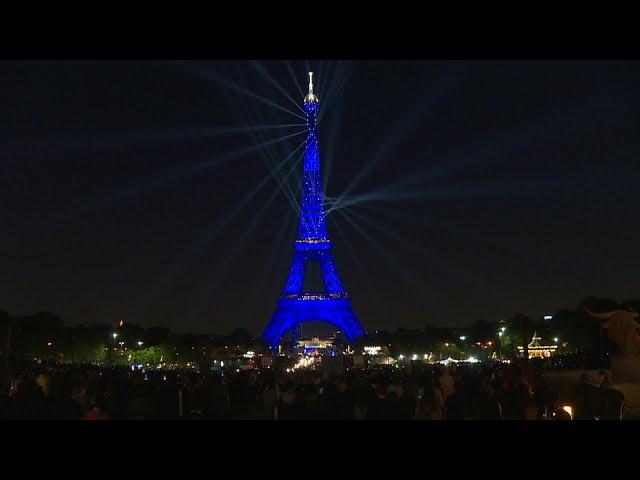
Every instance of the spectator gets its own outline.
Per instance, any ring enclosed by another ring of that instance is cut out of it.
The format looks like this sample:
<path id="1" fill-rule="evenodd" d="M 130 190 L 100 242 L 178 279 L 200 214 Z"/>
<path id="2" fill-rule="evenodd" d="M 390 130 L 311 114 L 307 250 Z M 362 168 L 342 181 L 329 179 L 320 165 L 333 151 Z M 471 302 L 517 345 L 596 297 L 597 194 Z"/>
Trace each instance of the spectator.
<path id="1" fill-rule="evenodd" d="M 622 420 L 623 416 L 623 411 L 625 398 L 623 393 L 618 390 L 613 388 L 613 384 L 610 378 L 606 377 L 603 381 L 602 386 L 602 398 L 600 419 L 605 420 Z"/>
<path id="2" fill-rule="evenodd" d="M 602 395 L 600 390 L 592 384 L 591 378 L 589 374 L 583 371 L 580 376 L 579 384 L 573 393 L 572 398 L 574 409 L 574 420 L 593 420 L 601 409 Z"/>

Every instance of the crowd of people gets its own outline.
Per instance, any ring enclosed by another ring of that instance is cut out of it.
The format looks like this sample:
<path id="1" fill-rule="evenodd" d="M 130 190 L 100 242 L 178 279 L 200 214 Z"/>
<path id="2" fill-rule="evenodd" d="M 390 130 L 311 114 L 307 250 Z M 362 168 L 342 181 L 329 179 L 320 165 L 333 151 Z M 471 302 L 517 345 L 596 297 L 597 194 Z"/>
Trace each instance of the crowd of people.
<path id="1" fill-rule="evenodd" d="M 347 420 L 516 420 L 534 419 L 567 420 L 572 416 L 561 407 L 557 393 L 543 371 L 530 364 L 475 364 L 454 367 L 432 366 L 395 368 L 351 369 L 332 374 L 315 370 L 299 370 L 291 373 L 267 370 L 201 372 L 137 370 L 121 367 L 102 367 L 87 365 L 38 365 L 4 374 L 6 387 L 0 396 L 0 418 L 20 420 L 127 420 L 214 419 L 315 420 L 324 419 Z M 608 375 L 602 371 L 597 380 L 583 373 L 571 399 L 574 419 L 620 419 L 624 397 L 612 385 Z"/>

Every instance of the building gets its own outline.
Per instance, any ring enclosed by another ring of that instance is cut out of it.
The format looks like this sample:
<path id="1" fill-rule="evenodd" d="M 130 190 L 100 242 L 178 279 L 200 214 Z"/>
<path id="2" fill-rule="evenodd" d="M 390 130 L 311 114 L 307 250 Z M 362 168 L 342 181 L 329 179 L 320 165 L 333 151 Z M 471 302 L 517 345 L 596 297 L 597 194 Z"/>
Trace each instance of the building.
<path id="1" fill-rule="evenodd" d="M 297 345 L 296 352 L 300 354 L 308 355 L 321 354 L 331 351 L 333 346 L 333 339 L 321 339 L 318 337 L 313 337 L 310 339 L 302 339 L 297 341 Z"/>
<path id="2" fill-rule="evenodd" d="M 557 349 L 557 345 L 542 345 L 540 341 L 542 338 L 537 336 L 537 332 L 534 332 L 532 339 L 527 348 L 528 350 L 528 355 L 529 359 L 534 358 L 548 358 L 555 354 Z M 518 349 L 520 356 L 524 356 L 524 346 L 518 346 Z"/>
<path id="3" fill-rule="evenodd" d="M 301 189 L 302 196 L 298 234 L 294 247 L 293 259 L 285 285 L 273 315 L 263 334 L 264 340 L 273 348 L 277 347 L 284 333 L 303 323 L 322 322 L 337 326 L 352 342 L 366 333 L 353 311 L 350 298 L 339 277 L 328 232 L 320 165 L 320 153 L 317 127 L 319 108 L 319 99 L 313 92 L 313 73 L 309 72 L 309 93 L 304 99 L 304 110 L 306 114 L 307 138 L 305 143 L 304 166 Z M 307 267 L 312 263 L 320 263 L 324 291 L 316 292 L 306 288 L 304 280 Z"/>

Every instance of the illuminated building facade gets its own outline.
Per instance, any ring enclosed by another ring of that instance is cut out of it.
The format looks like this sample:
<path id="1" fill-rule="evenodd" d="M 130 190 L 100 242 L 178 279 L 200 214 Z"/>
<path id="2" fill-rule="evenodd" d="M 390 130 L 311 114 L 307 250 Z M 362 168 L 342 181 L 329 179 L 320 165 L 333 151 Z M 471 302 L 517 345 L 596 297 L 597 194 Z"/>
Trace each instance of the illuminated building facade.
<path id="1" fill-rule="evenodd" d="M 314 338 L 302 340 L 298 340 L 297 347 L 298 353 L 307 355 L 308 354 L 321 354 L 327 352 L 333 351 L 333 339 L 321 339 L 317 337 L 312 337 Z"/>
<path id="2" fill-rule="evenodd" d="M 557 349 L 557 345 L 542 345 L 540 341 L 542 338 L 537 336 L 537 332 L 534 333 L 532 340 L 528 345 L 528 354 L 529 358 L 548 358 L 555 354 Z M 524 346 L 518 346 L 520 356 L 524 356 Z"/>
<path id="3" fill-rule="evenodd" d="M 294 255 L 284 290 L 279 300 L 274 314 L 263 335 L 266 342 L 273 348 L 277 346 L 283 333 L 302 323 L 317 321 L 326 322 L 334 325 L 344 332 L 350 341 L 364 335 L 365 331 L 352 310 L 351 302 L 340 281 L 331 249 L 333 244 L 329 239 L 324 211 L 317 123 L 319 100 L 313 92 L 313 76 L 310 72 L 309 94 L 304 98 L 304 106 L 308 130 L 305 149 L 301 207 L 298 238 L 294 244 Z M 324 292 L 304 292 L 303 287 L 305 271 L 310 262 L 320 263 L 324 286 Z"/>

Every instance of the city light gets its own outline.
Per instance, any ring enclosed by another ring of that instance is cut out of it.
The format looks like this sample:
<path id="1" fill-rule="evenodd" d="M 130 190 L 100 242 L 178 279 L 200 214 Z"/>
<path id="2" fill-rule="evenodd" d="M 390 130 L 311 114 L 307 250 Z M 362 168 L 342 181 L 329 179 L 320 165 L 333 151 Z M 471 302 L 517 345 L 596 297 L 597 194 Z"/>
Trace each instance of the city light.
<path id="1" fill-rule="evenodd" d="M 464 336 L 461 336 L 459 337 L 461 341 L 465 341 L 466 340 L 466 336 L 462 335 Z"/>
<path id="2" fill-rule="evenodd" d="M 502 331 L 498 332 L 499 337 L 502 337 L 504 333 L 505 332 Z"/>
<path id="3" fill-rule="evenodd" d="M 47 344 L 48 346 L 52 346 L 52 342 L 48 342 Z"/>
<path id="4" fill-rule="evenodd" d="M 506 327 L 501 327 L 501 332 L 504 332 L 506 329 Z"/>
<path id="5" fill-rule="evenodd" d="M 379 346 L 365 346 L 364 349 L 365 352 L 370 355 L 377 355 L 380 353 L 381 349 L 381 347 Z"/>
<path id="6" fill-rule="evenodd" d="M 558 337 L 554 337 L 554 339 L 553 339 L 555 343 L 558 343 L 559 339 Z"/>
<path id="7" fill-rule="evenodd" d="M 117 339 L 118 334 L 117 333 L 113 333 L 112 335 L 115 341 L 116 337 Z"/>
<path id="8" fill-rule="evenodd" d="M 415 353 L 412 357 L 412 360 L 415 360 L 413 361 L 417 360 L 418 357 Z"/>
<path id="9" fill-rule="evenodd" d="M 142 346 L 143 344 L 143 342 L 141 341 L 136 342 L 138 343 L 138 346 Z"/>
<path id="10" fill-rule="evenodd" d="M 544 318 L 544 320 L 552 320 L 553 318 L 553 316 L 551 315 L 546 315 L 542 318 Z"/>

